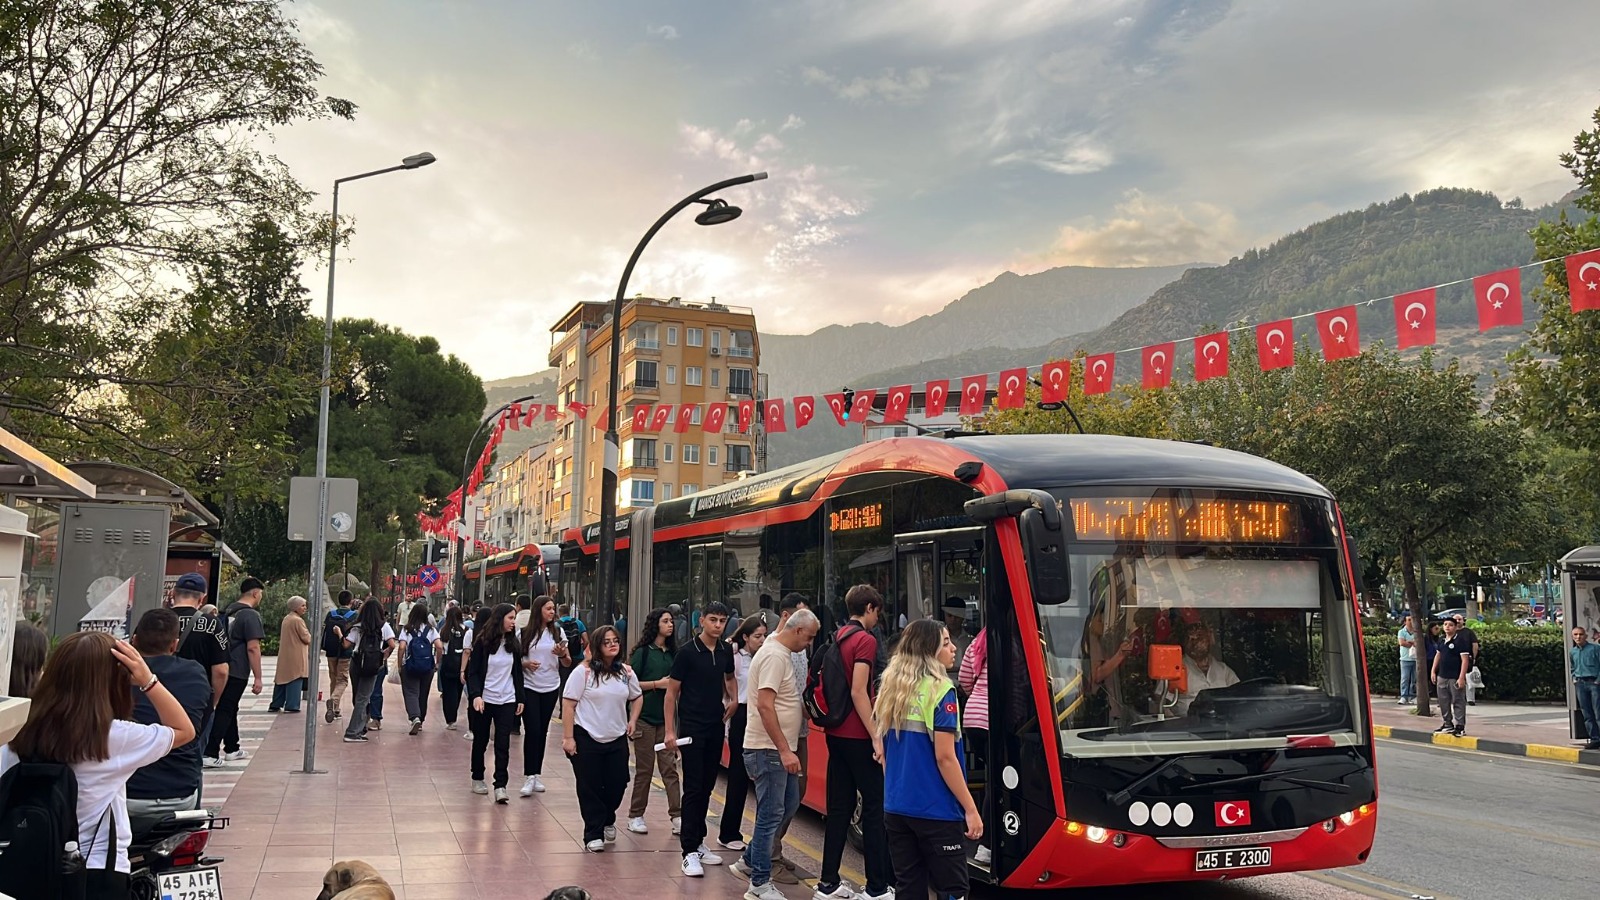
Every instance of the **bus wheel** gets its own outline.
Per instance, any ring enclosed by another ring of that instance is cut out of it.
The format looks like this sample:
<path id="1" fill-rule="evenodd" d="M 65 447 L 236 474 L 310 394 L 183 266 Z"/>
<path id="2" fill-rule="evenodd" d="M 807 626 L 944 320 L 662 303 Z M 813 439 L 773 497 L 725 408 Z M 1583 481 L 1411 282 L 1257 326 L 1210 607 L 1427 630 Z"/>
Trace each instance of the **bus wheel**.
<path id="1" fill-rule="evenodd" d="M 862 812 L 859 800 L 851 816 L 848 839 L 850 845 L 859 852 L 864 852 L 864 836 L 861 826 L 861 816 Z"/>

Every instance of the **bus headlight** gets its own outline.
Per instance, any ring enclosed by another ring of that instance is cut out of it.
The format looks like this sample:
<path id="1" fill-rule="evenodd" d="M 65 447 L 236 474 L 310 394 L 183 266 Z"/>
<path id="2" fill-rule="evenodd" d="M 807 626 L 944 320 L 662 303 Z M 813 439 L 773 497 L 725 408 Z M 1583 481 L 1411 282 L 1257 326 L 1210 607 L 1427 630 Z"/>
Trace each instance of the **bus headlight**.
<path id="1" fill-rule="evenodd" d="M 1341 814 L 1338 817 L 1341 823 L 1347 827 L 1353 824 L 1356 819 L 1356 812 L 1352 810 Z"/>
<path id="2" fill-rule="evenodd" d="M 1088 826 L 1086 830 L 1085 835 L 1090 841 L 1098 844 L 1107 842 L 1110 833 L 1105 828 L 1098 826 Z"/>

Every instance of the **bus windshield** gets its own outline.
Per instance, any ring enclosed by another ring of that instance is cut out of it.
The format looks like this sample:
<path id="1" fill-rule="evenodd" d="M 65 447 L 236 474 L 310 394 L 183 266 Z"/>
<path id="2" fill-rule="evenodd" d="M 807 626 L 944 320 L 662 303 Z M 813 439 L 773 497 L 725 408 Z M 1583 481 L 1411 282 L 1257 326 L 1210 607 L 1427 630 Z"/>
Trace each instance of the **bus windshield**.
<path id="1" fill-rule="evenodd" d="M 1096 497 L 1062 496 L 1064 508 L 1070 505 L 1075 539 L 1070 545 L 1073 597 L 1066 605 L 1037 607 L 1063 752 L 1085 757 L 1282 747 L 1297 740 L 1336 745 L 1357 744 L 1365 730 L 1361 659 L 1328 501 L 1164 489 Z"/>

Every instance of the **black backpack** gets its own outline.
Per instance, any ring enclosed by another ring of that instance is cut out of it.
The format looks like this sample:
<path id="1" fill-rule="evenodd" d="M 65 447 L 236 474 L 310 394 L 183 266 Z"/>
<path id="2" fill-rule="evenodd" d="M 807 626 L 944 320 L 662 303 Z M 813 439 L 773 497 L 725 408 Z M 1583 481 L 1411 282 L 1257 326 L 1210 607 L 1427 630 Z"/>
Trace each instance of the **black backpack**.
<path id="1" fill-rule="evenodd" d="M 574 666 L 583 661 L 584 655 L 582 640 L 583 631 L 580 622 L 574 617 L 569 616 L 560 618 L 558 622 L 566 637 L 570 656 L 570 663 Z"/>
<path id="2" fill-rule="evenodd" d="M 355 674 L 361 677 L 371 677 L 379 675 L 383 668 L 383 641 L 381 632 L 372 632 L 364 628 L 357 644 L 352 665 Z"/>
<path id="3" fill-rule="evenodd" d="M 841 645 L 847 639 L 866 630 L 853 622 L 841 629 L 836 638 L 811 657 L 803 701 L 805 710 L 812 723 L 824 729 L 835 728 L 842 724 L 854 708 L 851 698 L 852 683 L 851 674 L 846 668 Z"/>
<path id="4" fill-rule="evenodd" d="M 325 617 L 321 642 L 321 649 L 324 654 L 335 657 L 339 656 L 344 651 L 343 638 L 335 633 L 336 627 L 343 631 L 348 631 L 348 622 L 345 616 L 337 610 L 330 610 Z"/>
<path id="5" fill-rule="evenodd" d="M 0 776 L 0 892 L 20 900 L 39 898 L 84 898 L 87 878 L 81 856 L 69 864 L 65 844 L 79 841 L 77 810 L 78 782 L 69 765 L 21 762 Z M 89 848 L 80 848 L 79 853 L 86 854 Z"/>

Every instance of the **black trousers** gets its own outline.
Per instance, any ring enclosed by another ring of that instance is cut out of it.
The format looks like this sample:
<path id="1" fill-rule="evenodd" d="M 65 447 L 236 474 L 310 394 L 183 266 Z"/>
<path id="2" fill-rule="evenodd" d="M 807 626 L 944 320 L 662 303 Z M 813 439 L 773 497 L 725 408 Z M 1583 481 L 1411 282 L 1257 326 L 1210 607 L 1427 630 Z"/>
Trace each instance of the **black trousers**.
<path id="1" fill-rule="evenodd" d="M 239 704 L 247 685 L 247 679 L 230 677 L 218 701 L 214 720 L 204 753 L 206 757 L 217 757 L 224 748 L 229 752 L 237 752 L 240 748 L 240 737 L 238 725 Z"/>
<path id="2" fill-rule="evenodd" d="M 825 837 L 819 886 L 836 887 L 840 880 L 839 870 L 858 796 L 861 810 L 860 825 L 863 835 L 867 894 L 880 895 L 890 886 L 891 875 L 887 839 L 884 828 L 884 778 L 882 766 L 873 759 L 871 740 L 830 736 L 825 739 L 828 747 Z"/>
<path id="3" fill-rule="evenodd" d="M 616 823 L 617 811 L 630 784 L 628 741 L 625 735 L 608 742 L 597 741 L 581 727 L 573 726 L 577 754 L 570 758 L 574 773 L 583 826 L 584 842 L 603 839 L 603 829 Z"/>
<path id="4" fill-rule="evenodd" d="M 511 730 L 517 720 L 515 702 L 504 704 L 486 704 L 473 733 L 472 752 L 472 780 L 477 781 L 485 780 L 485 756 L 490 740 L 491 725 L 493 730 L 495 768 L 493 786 L 501 789 L 508 785 L 509 777 L 508 771 Z"/>
<path id="5" fill-rule="evenodd" d="M 522 721 L 523 726 L 523 759 L 525 776 L 542 775 L 542 768 L 545 757 L 548 729 L 554 709 L 560 703 L 560 691 L 538 692 L 527 689 L 526 694 L 529 702 L 525 703 Z"/>
<path id="6" fill-rule="evenodd" d="M 729 723 L 728 743 L 730 763 L 728 767 L 724 809 L 720 821 L 719 838 L 725 844 L 742 839 L 743 816 L 752 783 L 743 763 L 744 742 L 748 719 L 747 704 L 739 704 Z"/>
<path id="7" fill-rule="evenodd" d="M 926 819 L 887 813 L 885 820 L 888 847 L 894 863 L 896 898 L 907 900 L 925 900 L 931 887 L 937 900 L 966 897 L 969 886 L 964 822 Z"/>
<path id="8" fill-rule="evenodd" d="M 463 696 L 463 685 L 459 679 L 452 675 L 441 674 L 439 678 L 439 689 L 443 714 L 447 724 L 456 724 L 461 701 Z"/>
<path id="9" fill-rule="evenodd" d="M 683 792 L 680 846 L 684 855 L 697 851 L 704 841 L 707 833 L 707 816 L 711 792 L 715 788 L 724 744 L 724 736 L 720 728 L 713 731 L 678 735 L 693 738 L 689 746 L 680 746 L 678 751 L 681 755 Z"/>

